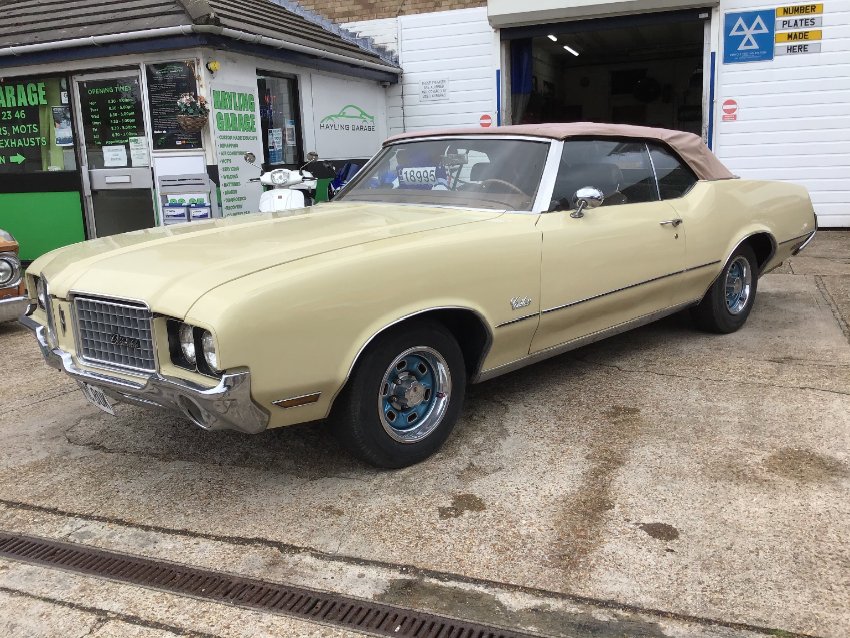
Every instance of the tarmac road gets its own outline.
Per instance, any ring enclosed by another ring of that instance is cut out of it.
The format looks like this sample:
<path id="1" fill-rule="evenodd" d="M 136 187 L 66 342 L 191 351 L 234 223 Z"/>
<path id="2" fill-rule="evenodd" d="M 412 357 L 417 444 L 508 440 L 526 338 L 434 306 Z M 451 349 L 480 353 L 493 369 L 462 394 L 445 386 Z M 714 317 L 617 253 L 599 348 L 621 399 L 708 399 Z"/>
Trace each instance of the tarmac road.
<path id="1" fill-rule="evenodd" d="M 120 404 L 115 419 L 88 405 L 74 383 L 43 364 L 29 332 L 14 324 L 0 325 L 0 404 L 0 530 L 67 540 L 461 617 L 551 636 L 733 636 L 803 634 L 843 638 L 850 630 L 850 232 L 821 232 L 806 251 L 760 281 L 756 306 L 745 328 L 728 337 L 699 333 L 683 314 L 471 388 L 462 419 L 445 448 L 425 463 L 399 471 L 380 472 L 349 459 L 320 425 L 274 430 L 256 436 L 205 432 L 178 418 Z M 346 636 L 342 629 L 0 559 L 0 633 L 7 636 L 169 636 Z"/>

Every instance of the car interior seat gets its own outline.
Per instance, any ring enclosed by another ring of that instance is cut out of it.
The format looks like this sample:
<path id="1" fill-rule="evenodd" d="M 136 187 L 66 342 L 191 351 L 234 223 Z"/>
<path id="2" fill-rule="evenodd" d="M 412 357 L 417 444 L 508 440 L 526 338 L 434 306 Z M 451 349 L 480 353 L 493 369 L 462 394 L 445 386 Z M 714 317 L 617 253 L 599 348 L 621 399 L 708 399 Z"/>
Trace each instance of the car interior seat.
<path id="1" fill-rule="evenodd" d="M 580 189 L 586 187 L 598 188 L 603 194 L 604 198 L 603 205 L 610 205 L 627 203 L 627 199 L 620 191 L 623 180 L 623 176 L 619 167 L 612 163 L 586 163 L 562 168 L 557 178 L 553 195 L 553 199 L 560 201 L 572 207 L 576 205 L 574 198 L 576 192 Z"/>
<path id="2" fill-rule="evenodd" d="M 480 182 L 486 179 L 488 179 L 491 171 L 491 163 L 487 162 L 480 162 L 473 165 L 470 170 L 470 181 L 476 182 Z"/>

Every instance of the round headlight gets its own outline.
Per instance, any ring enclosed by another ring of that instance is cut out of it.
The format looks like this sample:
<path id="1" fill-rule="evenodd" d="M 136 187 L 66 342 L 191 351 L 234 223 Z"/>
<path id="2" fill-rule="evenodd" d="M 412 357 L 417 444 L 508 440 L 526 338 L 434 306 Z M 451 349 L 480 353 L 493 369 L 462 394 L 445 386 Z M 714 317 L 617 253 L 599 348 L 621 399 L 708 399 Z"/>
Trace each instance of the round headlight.
<path id="1" fill-rule="evenodd" d="M 40 277 L 37 279 L 36 288 L 38 305 L 43 309 L 47 309 L 48 301 L 46 285 L 43 278 Z"/>
<path id="2" fill-rule="evenodd" d="M 288 171 L 279 169 L 272 171 L 271 176 L 271 180 L 273 184 L 278 185 L 283 185 L 288 181 L 289 177 Z"/>
<path id="3" fill-rule="evenodd" d="M 201 340 L 204 358 L 208 366 L 214 371 L 218 371 L 217 355 L 214 340 L 212 335 L 209 331 L 203 330 Z"/>
<path id="4" fill-rule="evenodd" d="M 16 274 L 16 269 L 9 259 L 0 259 L 0 286 L 3 286 L 12 282 Z"/>
<path id="5" fill-rule="evenodd" d="M 194 364 L 196 363 L 196 353 L 193 327 L 190 324 L 182 323 L 179 328 L 178 334 L 182 353 L 187 362 Z"/>

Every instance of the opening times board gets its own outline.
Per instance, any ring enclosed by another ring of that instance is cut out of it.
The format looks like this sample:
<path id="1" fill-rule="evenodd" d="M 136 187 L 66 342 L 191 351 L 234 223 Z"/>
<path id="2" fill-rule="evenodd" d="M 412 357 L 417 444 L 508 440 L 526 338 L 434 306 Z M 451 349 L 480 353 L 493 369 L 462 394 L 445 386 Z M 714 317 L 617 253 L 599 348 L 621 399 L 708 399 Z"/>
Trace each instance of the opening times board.
<path id="1" fill-rule="evenodd" d="M 87 81 L 80 84 L 81 107 L 86 145 L 90 151 L 96 151 L 106 146 L 130 145 L 130 138 L 144 136 L 144 127 L 139 78 L 132 77 Z"/>

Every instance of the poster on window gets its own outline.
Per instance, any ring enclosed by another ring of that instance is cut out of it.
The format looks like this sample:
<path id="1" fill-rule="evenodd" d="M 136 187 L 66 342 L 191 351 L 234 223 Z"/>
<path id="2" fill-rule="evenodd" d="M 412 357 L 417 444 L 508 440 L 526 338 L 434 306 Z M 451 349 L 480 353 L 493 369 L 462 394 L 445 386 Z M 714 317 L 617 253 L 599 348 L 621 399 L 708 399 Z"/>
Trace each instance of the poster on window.
<path id="1" fill-rule="evenodd" d="M 271 128 L 268 132 L 268 140 L 269 158 L 268 160 L 270 164 L 279 164 L 283 163 L 283 130 L 279 128 Z"/>
<path id="2" fill-rule="evenodd" d="M 312 82 L 316 151 L 322 159 L 340 159 L 369 158 L 381 148 L 383 127 L 379 118 L 384 118 L 383 90 L 377 84 L 343 80 L 314 74 Z"/>
<path id="3" fill-rule="evenodd" d="M 291 147 L 297 146 L 295 120 L 289 119 L 285 127 L 285 140 L 286 146 Z"/>
<path id="4" fill-rule="evenodd" d="M 186 93 L 196 96 L 198 91 L 195 73 L 195 63 L 191 61 L 176 61 L 147 65 L 148 98 L 152 129 L 153 149 L 158 150 L 198 149 L 202 147 L 202 136 L 200 131 L 189 132 L 182 130 L 177 121 L 177 100 Z"/>
<path id="5" fill-rule="evenodd" d="M 70 106 L 52 106 L 52 111 L 55 135 L 55 144 L 59 147 L 68 147 L 73 146 L 74 141 L 71 120 Z"/>

